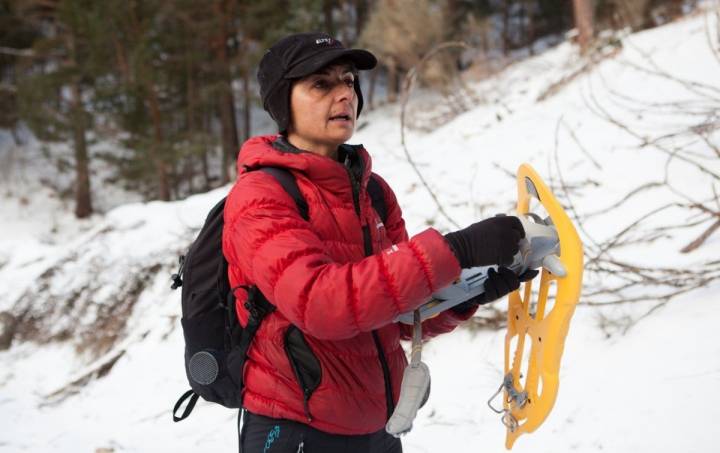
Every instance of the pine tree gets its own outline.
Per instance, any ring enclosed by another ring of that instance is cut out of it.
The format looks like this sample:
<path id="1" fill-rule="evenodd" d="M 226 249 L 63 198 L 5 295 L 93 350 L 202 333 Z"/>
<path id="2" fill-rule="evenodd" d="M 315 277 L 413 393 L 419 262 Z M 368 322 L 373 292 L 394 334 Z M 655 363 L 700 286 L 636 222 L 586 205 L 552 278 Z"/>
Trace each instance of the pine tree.
<path id="1" fill-rule="evenodd" d="M 117 73 L 107 79 L 97 94 L 99 107 L 127 134 L 123 141 L 130 153 L 125 156 L 115 156 L 123 177 L 140 185 L 140 190 L 147 190 L 148 197 L 169 200 L 177 193 L 179 166 L 182 162 L 186 135 L 183 127 L 186 123 L 182 120 L 186 89 L 182 83 L 184 79 L 184 62 L 178 51 L 183 36 L 178 32 L 177 5 L 167 2 L 162 3 L 136 1 L 132 2 L 103 2 L 104 16 L 110 18 L 107 26 L 105 40 L 109 48 L 113 50 L 113 66 L 117 68 Z"/>
<path id="2" fill-rule="evenodd" d="M 87 135 L 93 120 L 88 111 L 87 94 L 93 87 L 98 73 L 98 61 L 93 59 L 92 48 L 99 31 L 98 12 L 91 0 L 38 1 L 24 1 L 18 11 L 38 30 L 42 30 L 42 36 L 35 41 L 33 47 L 33 58 L 23 66 L 25 73 L 17 85 L 21 115 L 39 137 L 52 140 L 69 141 L 73 143 L 75 179 L 74 187 L 75 201 L 75 215 L 79 218 L 87 217 L 93 213 Z"/>
<path id="3" fill-rule="evenodd" d="M 39 31 L 33 27 L 18 14 L 16 3 L 10 0 L 0 0 L 0 103 L 3 107 L 0 111 L 0 128 L 7 128 L 14 132 L 19 119 L 17 88 L 18 78 L 18 67 L 24 59 L 31 58 L 33 54 L 32 49 L 33 42 L 39 37 Z"/>

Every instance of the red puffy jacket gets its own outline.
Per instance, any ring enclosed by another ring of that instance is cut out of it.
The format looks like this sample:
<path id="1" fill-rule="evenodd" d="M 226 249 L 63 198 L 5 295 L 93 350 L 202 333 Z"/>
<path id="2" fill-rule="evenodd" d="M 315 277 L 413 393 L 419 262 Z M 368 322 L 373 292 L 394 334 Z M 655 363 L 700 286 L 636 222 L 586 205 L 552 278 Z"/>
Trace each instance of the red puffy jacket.
<path id="1" fill-rule="evenodd" d="M 238 178 L 227 199 L 224 214 L 223 251 L 229 263 L 229 277 L 232 287 L 254 284 L 277 309 L 264 319 L 250 348 L 244 370 L 243 407 L 256 414 L 299 421 L 326 432 L 351 435 L 371 433 L 383 428 L 398 398 L 403 371 L 407 361 L 399 340 L 410 336 L 412 328 L 392 322 L 400 314 L 414 310 L 436 290 L 453 282 L 460 275 L 460 265 L 441 234 L 431 228 L 409 239 L 396 197 L 385 181 L 375 175 L 384 191 L 387 213 L 385 226 L 373 208 L 366 188 L 371 172 L 371 156 L 361 147 L 347 148 L 345 163 L 308 152 L 297 150 L 276 136 L 253 137 L 244 144 L 238 158 Z M 292 172 L 309 208 L 309 221 L 303 220 L 293 199 L 271 175 L 254 169 L 265 166 L 284 167 Z M 447 332 L 472 315 L 472 311 L 460 316 L 450 311 L 423 323 L 425 336 Z M 249 316 L 244 306 L 248 293 L 238 289 L 236 311 L 242 326 Z M 366 249 L 372 248 L 372 254 L 366 257 Z"/>

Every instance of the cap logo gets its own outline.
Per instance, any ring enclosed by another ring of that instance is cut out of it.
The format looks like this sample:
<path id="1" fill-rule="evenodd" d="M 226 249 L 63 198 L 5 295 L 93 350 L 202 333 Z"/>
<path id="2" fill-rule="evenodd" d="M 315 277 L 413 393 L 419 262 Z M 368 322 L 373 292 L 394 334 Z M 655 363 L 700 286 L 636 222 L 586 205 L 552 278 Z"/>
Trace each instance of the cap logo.
<path id="1" fill-rule="evenodd" d="M 320 39 L 316 39 L 315 42 L 318 45 L 329 45 L 333 44 L 333 39 L 331 38 L 318 38 Z"/>

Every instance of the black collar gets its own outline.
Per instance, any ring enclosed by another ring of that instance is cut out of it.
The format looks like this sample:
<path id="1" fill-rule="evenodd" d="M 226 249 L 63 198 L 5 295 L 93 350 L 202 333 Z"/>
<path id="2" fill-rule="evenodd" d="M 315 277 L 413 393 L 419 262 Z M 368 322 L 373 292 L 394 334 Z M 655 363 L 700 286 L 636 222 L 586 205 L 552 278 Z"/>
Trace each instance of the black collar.
<path id="1" fill-rule="evenodd" d="M 364 162 L 358 151 L 363 145 L 357 145 L 343 144 L 338 147 L 337 157 L 337 161 L 345 166 L 349 170 L 357 181 L 361 181 L 364 171 Z M 291 144 L 284 135 L 279 135 L 272 143 L 272 147 L 282 152 L 297 154 L 307 152 L 300 149 Z"/>
<path id="2" fill-rule="evenodd" d="M 276 149 L 280 151 L 285 152 L 296 154 L 303 152 L 303 151 L 293 145 L 289 142 L 285 136 L 280 135 L 272 142 L 272 146 Z"/>
<path id="3" fill-rule="evenodd" d="M 337 161 L 344 164 L 349 168 L 354 167 L 359 158 L 357 151 L 363 145 L 357 145 L 343 144 L 338 147 L 337 157 Z M 304 151 L 291 144 L 284 135 L 280 135 L 272 142 L 272 146 L 279 151 L 296 154 L 303 153 Z"/>

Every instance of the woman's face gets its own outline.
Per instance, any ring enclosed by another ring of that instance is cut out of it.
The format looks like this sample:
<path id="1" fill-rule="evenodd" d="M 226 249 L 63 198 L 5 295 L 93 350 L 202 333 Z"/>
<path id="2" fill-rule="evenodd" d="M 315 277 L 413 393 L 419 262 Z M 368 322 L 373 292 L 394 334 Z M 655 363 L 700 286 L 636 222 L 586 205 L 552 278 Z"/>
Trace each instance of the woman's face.
<path id="1" fill-rule="evenodd" d="M 348 64 L 333 64 L 322 69 L 315 73 L 298 80 L 292 85 L 290 99 L 291 123 L 287 133 L 289 141 L 299 148 L 328 156 L 333 154 L 339 145 L 346 142 L 354 133 L 358 101 L 354 88 L 355 75 L 352 66 Z"/>

